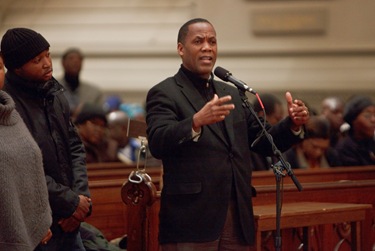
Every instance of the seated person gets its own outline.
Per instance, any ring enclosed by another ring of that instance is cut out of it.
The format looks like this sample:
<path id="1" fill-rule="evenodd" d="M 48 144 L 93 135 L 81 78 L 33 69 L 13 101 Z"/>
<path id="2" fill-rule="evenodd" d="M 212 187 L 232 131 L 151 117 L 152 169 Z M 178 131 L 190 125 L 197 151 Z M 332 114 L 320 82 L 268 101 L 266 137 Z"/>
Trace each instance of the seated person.
<path id="1" fill-rule="evenodd" d="M 282 103 L 281 100 L 274 95 L 269 93 L 264 94 L 260 95 L 261 100 L 265 109 L 266 115 L 266 119 L 271 125 L 275 125 L 276 124 L 284 118 L 285 116 L 284 108 Z M 264 117 L 264 112 L 258 99 L 255 99 L 253 103 L 254 109 L 254 110 L 258 115 L 259 116 Z"/>
<path id="2" fill-rule="evenodd" d="M 135 151 L 136 147 L 132 148 L 134 145 L 130 144 L 130 140 L 127 136 L 128 127 L 129 119 L 128 115 L 124 112 L 119 110 L 117 111 L 113 111 L 107 114 L 108 127 L 109 131 L 109 137 L 116 141 L 118 145 L 118 149 L 117 156 L 119 160 L 126 164 L 133 164 L 134 162 L 132 154 L 130 154 L 131 148 L 132 152 Z M 128 149 L 128 153 L 126 155 L 124 152 L 124 148 Z"/>
<path id="3" fill-rule="evenodd" d="M 305 139 L 295 146 L 291 148 L 284 153 L 285 160 L 289 162 L 292 168 L 296 169 L 321 168 L 325 168 L 340 165 L 339 159 L 337 154 L 335 150 L 330 147 L 330 125 L 329 120 L 322 116 L 311 116 L 309 121 L 306 124 L 306 128 Z"/>
<path id="4" fill-rule="evenodd" d="M 110 162 L 119 161 L 117 157 L 117 151 L 118 145 L 116 141 L 108 137 L 107 132 L 107 120 L 106 115 L 102 107 L 94 104 L 86 103 L 78 108 L 78 112 L 74 122 L 76 125 L 80 136 L 85 147 L 86 153 L 86 162 L 89 163 L 106 162 Z"/>
<path id="5" fill-rule="evenodd" d="M 262 102 L 265 110 L 266 115 L 266 119 L 271 125 L 275 125 L 285 117 L 283 104 L 280 99 L 278 99 L 275 95 L 268 93 L 260 95 L 260 97 Z M 251 164 L 254 171 L 267 170 L 271 168 L 270 164 L 274 164 L 278 161 L 276 157 L 266 157 L 270 159 L 269 160 L 257 153 L 251 151 L 251 160 L 252 158 Z M 264 112 L 258 99 L 255 99 L 253 103 L 254 110 L 260 117 L 264 117 Z M 269 161 L 272 162 L 273 163 L 269 163 Z"/>
<path id="6" fill-rule="evenodd" d="M 348 134 L 337 144 L 336 148 L 342 161 L 342 166 L 354 166 L 375 165 L 375 141 L 374 137 L 375 127 L 375 103 L 369 96 L 355 96 L 346 103 L 344 110 L 344 119 L 350 126 Z"/>
<path id="7" fill-rule="evenodd" d="M 80 227 L 80 232 L 83 243 L 86 251 L 125 251 L 126 249 L 126 245 L 119 245 L 126 241 L 126 237 L 121 237 L 117 242 L 117 243 L 110 241 L 107 240 L 101 231 L 92 225 L 89 224 L 85 222 L 83 222 Z"/>
<path id="8" fill-rule="evenodd" d="M 145 154 L 140 154 L 139 150 L 140 150 L 142 143 L 141 139 L 137 138 L 128 138 L 128 144 L 124 147 L 119 150 L 118 157 L 122 162 L 127 163 L 137 163 L 138 161 L 142 162 L 146 162 L 146 166 L 161 166 L 161 161 L 153 157 L 150 152 L 148 146 Z M 119 106 L 120 111 L 124 112 L 128 117 L 128 118 L 132 120 L 143 121 L 145 122 L 145 113 L 144 109 L 140 104 L 132 103 L 124 103 Z M 146 143 L 147 146 L 147 142 Z"/>
<path id="9" fill-rule="evenodd" d="M 344 102 L 338 97 L 333 96 L 329 96 L 324 99 L 321 104 L 321 115 L 325 117 L 329 120 L 330 124 L 330 144 L 333 148 L 334 147 L 344 134 L 342 130 L 344 127 L 343 113 L 344 107 Z"/>
<path id="10" fill-rule="evenodd" d="M 112 95 L 107 97 L 106 97 L 105 101 L 104 99 L 103 108 L 104 110 L 107 114 L 113 111 L 118 111 L 121 104 L 122 104 L 122 98 L 116 95 Z"/>

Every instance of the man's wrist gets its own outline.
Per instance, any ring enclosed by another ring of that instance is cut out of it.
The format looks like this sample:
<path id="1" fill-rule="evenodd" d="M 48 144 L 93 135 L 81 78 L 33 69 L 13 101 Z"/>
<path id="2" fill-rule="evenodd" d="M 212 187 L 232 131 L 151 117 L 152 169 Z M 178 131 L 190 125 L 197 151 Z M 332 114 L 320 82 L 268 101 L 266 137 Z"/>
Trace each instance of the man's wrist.
<path id="1" fill-rule="evenodd" d="M 304 138 L 304 128 L 303 126 L 299 126 L 299 128 L 291 128 L 292 133 L 296 136 L 297 136 L 302 139 Z"/>
<path id="2" fill-rule="evenodd" d="M 300 125 L 299 127 L 291 128 L 291 131 L 294 133 L 292 134 L 298 135 L 302 132 L 302 128 Z"/>
<path id="3" fill-rule="evenodd" d="M 74 211 L 73 215 L 71 216 L 76 220 L 82 222 L 84 221 L 84 216 L 83 219 L 77 211 Z"/>

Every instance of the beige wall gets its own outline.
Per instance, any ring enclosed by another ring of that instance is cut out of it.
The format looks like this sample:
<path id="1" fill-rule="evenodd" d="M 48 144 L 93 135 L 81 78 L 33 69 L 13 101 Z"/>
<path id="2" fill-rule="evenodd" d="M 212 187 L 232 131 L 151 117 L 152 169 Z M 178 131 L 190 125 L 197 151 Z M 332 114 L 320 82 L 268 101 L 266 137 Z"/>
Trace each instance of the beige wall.
<path id="1" fill-rule="evenodd" d="M 87 54 L 82 77 L 103 89 L 107 93 L 120 93 L 128 102 L 143 102 L 147 90 L 153 85 L 176 72 L 180 62 L 176 52 L 176 39 L 178 28 L 188 19 L 199 16 L 209 19 L 217 30 L 219 42 L 219 57 L 217 64 L 227 69 L 261 93 L 271 91 L 281 96 L 286 90 L 292 90 L 294 95 L 304 99 L 313 106 L 318 106 L 323 96 L 337 94 L 345 97 L 357 93 L 369 93 L 374 96 L 375 68 L 375 1 L 371 0 L 290 0 L 165 0 L 66 0 L 62 1 L 46 0 L 2 0 L 0 4 L 0 33 L 2 34 L 10 27 L 23 26 L 32 28 L 42 33 L 50 41 L 56 77 L 61 76 L 60 56 L 65 49 L 71 46 L 79 47 Z"/>

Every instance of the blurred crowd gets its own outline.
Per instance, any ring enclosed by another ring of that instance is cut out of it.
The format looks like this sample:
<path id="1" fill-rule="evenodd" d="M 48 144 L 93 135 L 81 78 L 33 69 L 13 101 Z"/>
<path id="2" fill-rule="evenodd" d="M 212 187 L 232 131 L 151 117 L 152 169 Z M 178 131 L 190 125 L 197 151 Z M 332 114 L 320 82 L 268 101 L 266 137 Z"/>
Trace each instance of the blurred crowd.
<path id="1" fill-rule="evenodd" d="M 319 110 L 309 108 L 311 117 L 305 126 L 305 138 L 298 144 L 283 153 L 286 161 L 295 169 L 324 168 L 343 166 L 354 166 L 375 165 L 375 104 L 372 98 L 368 96 L 354 95 L 346 101 L 337 96 L 330 96 L 323 99 Z M 261 102 L 257 98 L 253 101 L 254 109 L 258 115 L 265 118 L 271 124 L 275 124 L 285 117 L 284 104 L 273 94 L 266 93 L 260 95 Z M 253 153 L 253 160 L 252 164 L 254 170 L 269 170 L 279 160 L 273 156 L 265 158 Z M 260 102 L 264 106 L 263 110 Z"/>

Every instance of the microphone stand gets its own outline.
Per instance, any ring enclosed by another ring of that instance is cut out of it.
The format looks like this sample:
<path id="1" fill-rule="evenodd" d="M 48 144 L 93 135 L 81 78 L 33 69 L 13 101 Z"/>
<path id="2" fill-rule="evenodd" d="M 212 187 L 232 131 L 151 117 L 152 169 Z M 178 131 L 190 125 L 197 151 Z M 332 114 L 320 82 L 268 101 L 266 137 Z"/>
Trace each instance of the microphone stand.
<path id="1" fill-rule="evenodd" d="M 276 179 L 276 226 L 275 249 L 276 251 L 280 251 L 282 244 L 281 233 L 281 229 L 280 225 L 282 204 L 281 201 L 281 186 L 280 186 L 282 179 L 286 175 L 282 172 L 286 169 L 286 172 L 291 178 L 298 190 L 302 191 L 303 188 L 294 174 L 289 163 L 285 160 L 282 154 L 273 141 L 272 135 L 269 134 L 264 125 L 260 120 L 256 113 L 250 104 L 244 90 L 239 89 L 243 95 L 240 95 L 244 105 L 248 108 L 252 114 L 256 119 L 257 122 L 262 129 L 264 135 L 267 139 L 271 145 L 274 156 L 278 158 L 279 162 L 275 164 L 270 164 L 273 169 Z"/>

